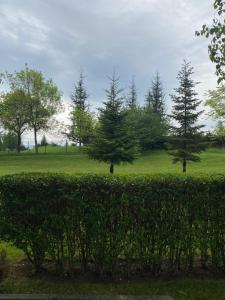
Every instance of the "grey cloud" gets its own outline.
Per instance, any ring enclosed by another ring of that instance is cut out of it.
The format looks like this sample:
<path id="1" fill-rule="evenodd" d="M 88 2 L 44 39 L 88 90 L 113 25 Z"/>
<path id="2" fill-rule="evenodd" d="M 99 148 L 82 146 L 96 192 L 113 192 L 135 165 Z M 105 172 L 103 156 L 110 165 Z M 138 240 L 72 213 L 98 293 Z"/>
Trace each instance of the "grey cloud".
<path id="1" fill-rule="evenodd" d="M 207 51 L 207 42 L 194 36 L 194 31 L 213 16 L 211 0 L 166 0 L 160 1 L 150 0 L 33 0 L 0 0 L 0 35 L 1 41 L 0 54 L 2 58 L 0 65 L 0 70 L 11 70 L 23 68 L 25 61 L 32 67 L 42 70 L 47 77 L 52 77 L 64 93 L 65 99 L 69 98 L 71 91 L 81 69 L 86 73 L 89 92 L 91 96 L 90 100 L 93 106 L 99 106 L 104 96 L 104 89 L 108 83 L 106 76 L 115 68 L 121 77 L 121 85 L 126 87 L 132 75 L 136 78 L 140 101 L 143 102 L 143 98 L 155 72 L 159 71 L 163 79 L 167 94 L 176 86 L 176 74 L 184 58 L 192 61 L 196 71 L 196 78 L 203 83 L 199 90 L 202 94 L 207 88 L 215 85 L 214 69 L 209 62 Z M 168 106 L 170 106 L 169 97 L 168 98 Z"/>

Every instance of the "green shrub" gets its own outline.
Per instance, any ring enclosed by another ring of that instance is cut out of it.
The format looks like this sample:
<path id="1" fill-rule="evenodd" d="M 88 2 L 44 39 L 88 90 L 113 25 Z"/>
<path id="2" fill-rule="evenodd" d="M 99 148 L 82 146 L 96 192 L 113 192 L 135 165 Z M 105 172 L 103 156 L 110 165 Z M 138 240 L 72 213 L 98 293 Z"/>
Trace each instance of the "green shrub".
<path id="1" fill-rule="evenodd" d="M 54 174 L 25 174 L 21 175 L 11 175 L 0 178 L 0 199 L 1 207 L 0 211 L 1 219 L 0 228 L 2 237 L 24 251 L 37 270 L 41 268 L 46 258 L 50 258 L 55 264 L 59 271 L 66 267 L 71 273 L 78 261 L 84 271 L 91 267 L 100 275 L 108 274 L 113 275 L 123 266 L 130 274 L 132 267 L 150 271 L 154 274 L 167 271 L 186 270 L 191 270 L 200 264 L 205 268 L 210 266 L 218 271 L 225 270 L 225 176 L 202 177 L 154 176 L 137 176 L 119 177 L 90 175 L 80 176 L 66 176 Z"/>

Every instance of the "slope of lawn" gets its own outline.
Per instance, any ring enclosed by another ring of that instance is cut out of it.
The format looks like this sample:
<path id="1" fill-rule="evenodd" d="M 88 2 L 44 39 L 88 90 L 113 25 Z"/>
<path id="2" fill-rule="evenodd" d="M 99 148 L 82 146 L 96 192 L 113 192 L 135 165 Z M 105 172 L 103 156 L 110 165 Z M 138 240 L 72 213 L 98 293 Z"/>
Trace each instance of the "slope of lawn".
<path id="1" fill-rule="evenodd" d="M 40 148 L 40 153 L 36 155 L 30 152 L 25 152 L 18 155 L 14 154 L 6 154 L 2 153 L 0 156 L 0 175 L 24 172 L 63 172 L 72 174 L 73 173 L 108 173 L 108 165 L 91 160 L 84 154 L 75 148 L 69 146 L 67 154 L 65 151 L 65 147 L 53 147 L 43 154 L 44 148 Z M 132 165 L 121 165 L 115 167 L 115 174 L 143 174 L 166 173 L 181 173 L 181 164 L 172 164 L 172 157 L 168 155 L 165 151 L 152 151 L 140 156 Z M 224 173 L 225 169 L 225 150 L 217 149 L 210 149 L 201 154 L 202 161 L 197 163 L 192 163 L 187 166 L 187 174 L 202 173 Z"/>

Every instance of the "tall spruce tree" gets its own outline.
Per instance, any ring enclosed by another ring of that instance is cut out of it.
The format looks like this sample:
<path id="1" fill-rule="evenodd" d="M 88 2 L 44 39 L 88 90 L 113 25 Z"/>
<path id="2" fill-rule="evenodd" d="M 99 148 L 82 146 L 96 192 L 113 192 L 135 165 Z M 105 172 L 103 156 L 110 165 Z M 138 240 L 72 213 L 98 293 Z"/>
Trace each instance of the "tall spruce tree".
<path id="1" fill-rule="evenodd" d="M 87 109 L 88 105 L 87 101 L 88 97 L 88 95 L 86 89 L 84 85 L 84 77 L 82 72 L 81 71 L 79 79 L 77 83 L 76 85 L 75 83 L 74 91 L 71 96 L 72 101 L 74 106 L 78 108 L 82 111 L 84 111 Z"/>
<path id="2" fill-rule="evenodd" d="M 147 93 L 145 97 L 145 107 L 148 109 L 152 107 L 152 101 L 153 97 L 152 93 L 152 89 L 150 88 Z"/>
<path id="3" fill-rule="evenodd" d="M 71 114 L 71 126 L 69 126 L 69 132 L 67 136 L 72 142 L 78 143 L 79 147 L 88 144 L 93 135 L 93 129 L 94 123 L 92 115 L 89 111 L 89 106 L 87 101 L 88 95 L 84 83 L 84 78 L 83 73 L 80 73 L 80 78 L 75 86 L 73 94 L 71 95 L 71 99 L 73 103 Z"/>
<path id="4" fill-rule="evenodd" d="M 198 119 L 202 112 L 197 110 L 201 102 L 198 100 L 197 95 L 195 88 L 198 83 L 192 79 L 193 71 L 193 67 L 188 63 L 184 60 L 181 70 L 178 74 L 177 78 L 179 81 L 179 88 L 174 89 L 175 93 L 171 95 L 171 99 L 173 100 L 174 104 L 171 116 L 172 120 L 175 121 L 175 125 L 171 127 L 172 136 L 169 139 L 169 151 L 168 153 L 174 157 L 173 160 L 174 163 L 181 162 L 183 171 L 185 174 L 188 160 L 193 162 L 200 161 L 199 153 L 205 149 L 205 144 L 203 141 L 201 129 L 205 125 L 198 125 L 197 123 Z"/>
<path id="5" fill-rule="evenodd" d="M 122 91 L 119 87 L 119 78 L 114 75 L 110 79 L 110 88 L 106 90 L 107 101 L 103 103 L 104 107 L 100 109 L 99 123 L 97 129 L 96 136 L 93 142 L 90 146 L 88 152 L 90 158 L 105 162 L 110 164 L 110 174 L 114 173 L 114 165 L 117 165 L 123 162 L 132 163 L 136 156 L 138 152 L 138 148 L 137 143 L 135 139 L 127 126 L 126 117 L 126 112 L 123 108 L 123 98 L 120 96 Z"/>
<path id="6" fill-rule="evenodd" d="M 136 109 L 137 107 L 137 93 L 135 81 L 133 76 L 129 86 L 129 92 L 128 97 L 126 102 L 128 109 Z"/>
<path id="7" fill-rule="evenodd" d="M 165 103 L 164 98 L 165 100 L 165 95 L 163 89 L 162 83 L 158 72 L 156 74 L 152 82 L 152 85 L 146 96 L 146 104 L 147 108 L 151 108 L 153 112 L 159 115 L 162 120 L 165 118 Z"/>

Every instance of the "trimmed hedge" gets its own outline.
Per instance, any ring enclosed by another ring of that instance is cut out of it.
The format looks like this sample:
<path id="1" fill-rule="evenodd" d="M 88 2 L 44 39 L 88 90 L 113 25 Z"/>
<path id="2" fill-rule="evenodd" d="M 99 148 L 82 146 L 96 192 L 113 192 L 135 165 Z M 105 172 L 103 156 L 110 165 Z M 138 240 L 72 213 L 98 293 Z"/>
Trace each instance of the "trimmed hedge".
<path id="1" fill-rule="evenodd" d="M 83 176 L 66 176 L 54 174 L 25 174 L 0 177 L 0 229 L 2 238 L 23 250 L 38 271 L 42 267 L 46 259 L 51 259 L 55 264 L 58 270 L 66 269 L 72 273 L 75 266 L 79 262 L 84 272 L 90 268 L 95 270 L 99 275 L 108 274 L 113 275 L 122 268 L 129 274 L 133 272 L 133 268 L 150 271 L 154 274 L 179 270 L 191 270 L 200 265 L 204 268 L 210 267 L 218 271 L 225 271 L 225 176 L 203 177 L 180 177 L 176 176 L 152 177 L 138 176 L 122 177 L 89 175 Z"/>

